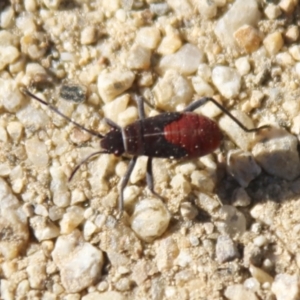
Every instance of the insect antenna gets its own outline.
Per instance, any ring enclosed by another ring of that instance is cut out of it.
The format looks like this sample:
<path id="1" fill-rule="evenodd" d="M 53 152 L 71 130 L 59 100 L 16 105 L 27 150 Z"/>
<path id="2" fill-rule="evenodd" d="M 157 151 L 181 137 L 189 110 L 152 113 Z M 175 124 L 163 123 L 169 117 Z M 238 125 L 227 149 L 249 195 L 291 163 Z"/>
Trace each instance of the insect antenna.
<path id="1" fill-rule="evenodd" d="M 54 112 L 59 115 L 63 118 L 70 122 L 82 130 L 87 132 L 92 135 L 96 136 L 100 138 L 101 138 L 105 137 L 101 134 L 92 130 L 86 128 L 80 124 L 72 120 L 72 119 L 65 115 L 61 112 L 55 107 L 48 103 L 43 100 L 30 92 L 30 91 L 25 88 L 21 88 L 21 91 L 25 94 L 33 99 L 37 100 L 37 101 L 46 106 Z"/>
<path id="2" fill-rule="evenodd" d="M 68 180 L 69 181 L 71 181 L 75 174 L 79 169 L 81 166 L 81 165 L 85 164 L 88 160 L 97 155 L 102 154 L 106 154 L 109 152 L 105 151 L 98 151 L 96 152 L 95 152 L 91 154 L 78 164 L 73 170 Z"/>

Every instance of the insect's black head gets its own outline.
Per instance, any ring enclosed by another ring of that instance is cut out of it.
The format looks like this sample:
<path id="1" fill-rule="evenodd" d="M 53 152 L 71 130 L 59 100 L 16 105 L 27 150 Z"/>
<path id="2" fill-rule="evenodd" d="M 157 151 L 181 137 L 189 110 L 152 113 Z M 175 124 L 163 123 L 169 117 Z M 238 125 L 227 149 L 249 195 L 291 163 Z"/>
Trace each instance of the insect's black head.
<path id="1" fill-rule="evenodd" d="M 107 153 L 112 153 L 116 155 L 117 156 L 119 156 L 123 154 L 125 150 L 124 151 L 124 146 L 123 142 L 122 133 L 120 129 L 118 128 L 112 128 L 103 138 L 100 143 L 101 148 L 107 151 Z"/>

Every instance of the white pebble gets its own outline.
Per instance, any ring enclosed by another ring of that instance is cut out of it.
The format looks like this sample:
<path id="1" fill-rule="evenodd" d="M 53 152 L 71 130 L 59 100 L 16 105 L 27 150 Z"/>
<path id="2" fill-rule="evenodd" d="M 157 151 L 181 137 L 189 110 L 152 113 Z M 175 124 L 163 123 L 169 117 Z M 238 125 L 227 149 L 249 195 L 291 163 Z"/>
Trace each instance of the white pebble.
<path id="1" fill-rule="evenodd" d="M 116 69 L 108 73 L 104 72 L 102 72 L 98 77 L 98 91 L 103 101 L 106 103 L 111 101 L 116 97 L 121 94 L 125 91 L 130 88 L 135 78 L 135 76 L 133 72 L 124 69 L 120 70 Z"/>
<path id="2" fill-rule="evenodd" d="M 67 209 L 67 211 L 63 216 L 62 220 L 60 222 L 61 233 L 64 234 L 68 234 L 72 232 L 75 228 L 81 224 L 84 219 L 84 210 L 82 207 L 76 206 L 71 206 L 71 207 Z"/>
<path id="3" fill-rule="evenodd" d="M 9 28 L 11 25 L 13 21 L 15 14 L 14 9 L 12 5 L 8 5 L 1 13 L 0 18 L 0 27 L 3 28 Z"/>
<path id="4" fill-rule="evenodd" d="M 83 45 L 89 45 L 95 42 L 97 38 L 97 29 L 92 25 L 91 25 L 84 28 L 83 29 L 80 36 L 80 43 Z"/>
<path id="5" fill-rule="evenodd" d="M 214 91 L 210 84 L 205 81 L 200 77 L 192 77 L 192 84 L 194 89 L 198 96 L 205 96 L 209 97 L 213 96 L 214 92 Z"/>
<path id="6" fill-rule="evenodd" d="M 269 3 L 265 9 L 264 11 L 265 15 L 269 18 L 267 19 L 273 20 L 280 16 L 281 15 L 281 11 L 278 5 L 272 4 L 274 3 Z"/>
<path id="7" fill-rule="evenodd" d="M 180 212 L 183 218 L 190 220 L 192 220 L 198 215 L 198 211 L 197 207 L 192 204 L 189 202 L 182 202 L 180 206 Z"/>
<path id="8" fill-rule="evenodd" d="M 22 134 L 23 128 L 22 124 L 20 122 L 16 121 L 11 121 L 7 126 L 7 130 L 11 138 L 16 142 L 18 142 Z"/>
<path id="9" fill-rule="evenodd" d="M 202 51 L 197 47 L 191 44 L 184 44 L 176 53 L 164 56 L 161 60 L 159 64 L 159 69 L 163 74 L 167 70 L 172 69 L 177 71 L 181 74 L 185 75 L 189 75 L 194 73 L 197 71 L 199 64 L 204 62 L 204 55 Z"/>
<path id="10" fill-rule="evenodd" d="M 24 0 L 24 6 L 26 10 L 26 11 L 31 12 L 32 12 L 36 11 L 37 5 L 35 0 Z"/>
<path id="11" fill-rule="evenodd" d="M 54 9 L 52 10 L 58 9 L 59 6 L 61 2 L 61 0 L 43 0 L 44 5 L 49 9 Z"/>
<path id="12" fill-rule="evenodd" d="M 195 201 L 196 205 L 202 209 L 203 209 L 209 213 L 213 213 L 213 212 L 216 208 L 220 206 L 220 202 L 213 198 L 203 193 L 199 193 L 197 194 L 197 198 Z"/>
<path id="13" fill-rule="evenodd" d="M 209 172 L 204 170 L 200 171 L 201 170 L 196 170 L 192 172 L 191 177 L 191 181 L 194 186 L 198 187 L 201 191 L 211 193 L 209 192 L 213 192 L 216 183 L 214 178 L 213 177 Z"/>
<path id="14" fill-rule="evenodd" d="M 283 129 L 273 128 L 259 141 L 255 145 L 252 150 L 253 155 L 255 159 L 266 172 L 272 175 L 288 180 L 293 180 L 300 175 L 300 164 L 298 152 L 297 148 L 298 146 L 298 139 Z"/>
<path id="15" fill-rule="evenodd" d="M 258 300 L 258 298 L 255 293 L 255 292 L 249 290 L 241 284 L 235 284 L 227 287 L 224 293 L 225 296 L 230 300 L 241 300 L 239 299 L 248 300 Z"/>
<path id="16" fill-rule="evenodd" d="M 214 84 L 219 91 L 225 98 L 230 99 L 230 98 L 238 96 L 239 92 L 240 92 L 241 82 L 241 77 L 239 73 L 234 69 L 229 67 L 223 66 L 217 66 L 213 69 L 212 74 L 212 80 Z"/>
<path id="17" fill-rule="evenodd" d="M 239 257 L 239 253 L 237 248 L 233 240 L 228 236 L 224 236 L 220 235 L 217 240 L 216 247 L 216 257 L 218 262 L 221 263 L 222 263 L 234 260 L 234 259 Z"/>
<path id="18" fill-rule="evenodd" d="M 172 187 L 176 192 L 176 194 L 188 195 L 189 194 L 191 190 L 191 186 L 189 182 L 187 181 L 183 175 L 179 174 L 178 174 L 174 176 L 171 181 L 170 184 Z"/>
<path id="19" fill-rule="evenodd" d="M 202 18 L 206 19 L 210 19 L 216 16 L 217 12 L 217 4 L 214 0 L 214 2 L 212 2 L 205 0 L 199 0 L 201 1 L 197 1 L 197 8 L 199 12 L 202 17 Z"/>
<path id="20" fill-rule="evenodd" d="M 31 218 L 30 219 L 30 225 L 33 230 L 33 232 L 38 241 L 41 241 L 50 239 L 58 237 L 60 233 L 59 228 L 47 218 L 40 216 L 36 216 Z"/>
<path id="21" fill-rule="evenodd" d="M 257 1 L 255 0 L 246 1 L 242 0 L 236 0 L 230 8 L 225 15 L 220 18 L 215 28 L 215 33 L 224 46 L 232 48 L 236 47 L 234 36 L 234 32 L 239 28 L 245 24 L 250 25 L 255 27 L 260 20 L 261 16 L 258 5 Z"/>
<path id="22" fill-rule="evenodd" d="M 105 118 L 109 119 L 115 122 L 118 122 L 119 115 L 126 110 L 128 104 L 130 100 L 130 98 L 128 94 L 126 94 L 119 97 L 108 103 L 107 103 L 103 106 L 102 107 L 104 114 Z"/>
<path id="23" fill-rule="evenodd" d="M 241 150 L 230 150 L 227 155 L 227 171 L 243 188 L 248 187 L 249 183 L 254 179 L 261 173 L 261 169 L 254 159 L 250 152 L 245 152 Z"/>
<path id="24" fill-rule="evenodd" d="M 32 164 L 33 164 L 37 167 L 46 167 L 48 164 L 49 158 L 47 148 L 44 142 L 40 141 L 35 135 L 34 137 L 25 141 L 25 147 L 28 158 Z"/>
<path id="25" fill-rule="evenodd" d="M 2 70 L 8 65 L 12 63 L 20 56 L 20 52 L 19 51 L 16 47 L 7 45 L 9 46 L 0 46 L 0 70 Z"/>
<path id="26" fill-rule="evenodd" d="M 167 0 L 168 5 L 171 7 L 178 16 L 186 17 L 190 16 L 193 12 L 193 8 L 192 6 L 188 0 Z"/>
<path id="27" fill-rule="evenodd" d="M 189 81 L 183 76 L 173 70 L 167 70 L 163 77 L 159 79 L 153 89 L 154 97 L 155 95 L 156 106 L 161 109 L 174 111 L 177 105 L 182 104 L 186 106 L 190 100 L 193 94 L 193 90 L 191 85 Z"/>
<path id="28" fill-rule="evenodd" d="M 274 31 L 276 32 L 271 33 L 267 36 L 265 38 L 263 42 L 264 45 L 266 49 L 270 56 L 272 56 L 278 53 L 283 46 L 284 45 L 284 41 L 282 36 L 280 32 L 278 31 Z"/>
<path id="29" fill-rule="evenodd" d="M 166 207 L 161 200 L 155 199 L 146 199 L 139 202 L 136 206 L 133 214 L 130 219 L 131 227 L 138 236 L 143 240 L 147 242 L 150 242 L 162 235 L 166 230 L 169 224 L 171 217 L 169 212 Z"/>
<path id="30" fill-rule="evenodd" d="M 250 72 L 251 68 L 248 57 L 241 57 L 235 60 L 235 66 L 237 69 L 237 70 L 241 76 L 248 74 Z"/>
<path id="31" fill-rule="evenodd" d="M 157 51 L 160 55 L 168 55 L 173 53 L 177 51 L 182 45 L 182 41 L 179 34 L 175 30 L 170 32 L 162 39 Z"/>
<path id="32" fill-rule="evenodd" d="M 133 70 L 135 69 L 142 70 L 146 70 L 150 67 L 151 51 L 151 50 L 142 46 L 134 44 L 129 51 L 129 55 L 126 58 L 126 64 L 128 68 Z"/>
<path id="33" fill-rule="evenodd" d="M 1 96 L 0 103 L 0 107 L 1 105 L 9 112 L 16 112 L 24 103 L 24 98 L 23 94 L 19 91 L 17 84 L 13 80 L 5 79 L 7 80 L 1 79 L 0 80 L 0 92 Z M 1 50 L 0 48 L 0 52 L 1 54 Z M 1 57 L 0 60 L 1 62 Z"/>
<path id="34" fill-rule="evenodd" d="M 300 61 L 300 46 L 298 45 L 291 45 L 293 46 L 289 47 L 289 52 L 295 60 Z"/>
<path id="35" fill-rule="evenodd" d="M 136 38 L 137 42 L 137 43 L 143 47 L 150 49 L 155 49 L 160 41 L 161 37 L 160 36 L 160 32 L 157 28 L 153 27 L 143 27 L 138 30 Z"/>
<path id="36" fill-rule="evenodd" d="M 101 271 L 104 261 L 102 252 L 97 248 L 86 242 L 84 242 L 80 232 L 75 230 L 70 234 L 61 236 L 56 240 L 55 247 L 52 253 L 53 260 L 59 269 L 62 283 L 68 293 L 75 293 L 79 292 L 93 284 L 95 280 L 101 276 Z M 100 300 L 100 297 L 96 298 Z"/>
<path id="37" fill-rule="evenodd" d="M 284 273 L 277 274 L 271 288 L 272 292 L 276 295 L 276 300 L 295 300 L 299 299 L 300 290 L 299 283 L 299 277 L 296 275 L 292 275 Z"/>

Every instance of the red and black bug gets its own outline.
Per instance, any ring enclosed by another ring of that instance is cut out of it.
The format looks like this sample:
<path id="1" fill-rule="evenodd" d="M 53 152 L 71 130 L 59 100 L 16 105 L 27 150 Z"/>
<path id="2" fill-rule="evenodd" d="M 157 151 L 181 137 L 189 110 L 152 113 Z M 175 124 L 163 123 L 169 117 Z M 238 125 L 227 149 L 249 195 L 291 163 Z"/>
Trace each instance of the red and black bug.
<path id="1" fill-rule="evenodd" d="M 146 118 L 144 108 L 143 98 L 139 96 L 134 96 L 138 106 L 139 119 L 125 127 L 120 127 L 112 121 L 106 118 L 106 120 L 111 129 L 105 136 L 94 131 L 90 130 L 75 122 L 48 103 L 37 97 L 26 89 L 22 91 L 32 98 L 47 106 L 53 111 L 83 130 L 91 134 L 101 138 L 100 145 L 103 150 L 93 153 L 76 166 L 69 179 L 70 181 L 81 165 L 94 156 L 101 154 L 113 154 L 120 156 L 125 153 L 133 156 L 129 164 L 126 174 L 122 180 L 119 201 L 119 210 L 123 211 L 123 194 L 138 156 L 144 155 L 149 157 L 147 164 L 146 179 L 148 187 L 153 194 L 160 198 L 162 198 L 154 189 L 154 181 L 152 171 L 152 158 L 172 158 L 176 159 L 185 158 L 194 158 L 206 155 L 212 152 L 218 148 L 222 139 L 222 134 L 217 124 L 212 120 L 202 115 L 197 114 L 192 112 L 197 108 L 208 102 L 212 102 L 227 115 L 246 132 L 254 132 L 270 126 L 266 125 L 251 129 L 247 128 L 225 108 L 215 100 L 209 97 L 202 98 L 188 105 L 183 112 L 166 112 L 153 117 Z"/>

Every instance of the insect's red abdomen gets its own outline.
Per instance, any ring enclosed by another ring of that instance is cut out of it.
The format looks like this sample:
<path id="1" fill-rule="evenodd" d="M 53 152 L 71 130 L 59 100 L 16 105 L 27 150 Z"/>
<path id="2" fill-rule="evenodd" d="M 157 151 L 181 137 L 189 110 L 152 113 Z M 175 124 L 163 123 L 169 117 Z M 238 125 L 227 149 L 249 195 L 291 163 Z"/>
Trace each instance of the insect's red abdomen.
<path id="1" fill-rule="evenodd" d="M 222 134 L 219 128 L 215 122 L 208 118 L 204 116 L 193 113 L 187 112 L 186 113 L 182 113 L 180 118 L 168 124 L 164 128 L 164 135 L 166 140 L 172 144 L 180 146 L 185 149 L 188 157 L 198 157 L 203 156 L 212 152 L 218 148 L 222 139 Z"/>

